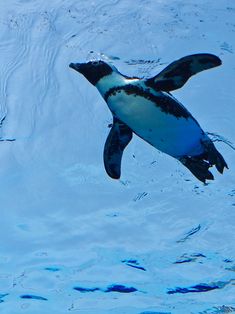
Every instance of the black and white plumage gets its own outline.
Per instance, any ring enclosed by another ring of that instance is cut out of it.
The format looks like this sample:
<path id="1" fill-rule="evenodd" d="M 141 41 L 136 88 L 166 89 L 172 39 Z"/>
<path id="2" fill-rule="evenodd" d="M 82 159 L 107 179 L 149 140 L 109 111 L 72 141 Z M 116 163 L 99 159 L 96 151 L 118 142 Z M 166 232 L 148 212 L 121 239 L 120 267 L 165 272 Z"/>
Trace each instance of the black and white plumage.
<path id="1" fill-rule="evenodd" d="M 203 182 L 214 179 L 212 174 L 208 168 L 215 166 L 220 173 L 223 173 L 224 167 L 228 168 L 227 164 L 222 156 L 217 150 L 211 140 L 201 128 L 199 124 L 186 108 L 176 99 L 169 92 L 182 87 L 190 77 L 199 72 L 221 65 L 221 60 L 214 55 L 201 53 L 184 57 L 170 64 L 162 71 L 154 77 L 147 79 L 142 79 L 135 77 L 129 77 L 120 73 L 114 66 L 102 61 L 91 61 L 87 63 L 71 63 L 70 67 L 84 75 L 88 81 L 96 87 L 106 102 L 113 115 L 113 124 L 105 144 L 104 151 L 104 162 L 106 171 L 110 177 L 117 179 L 121 176 L 121 161 L 123 152 L 125 148 L 131 140 L 134 133 L 159 150 L 177 159 L 193 173 L 193 175 Z"/>

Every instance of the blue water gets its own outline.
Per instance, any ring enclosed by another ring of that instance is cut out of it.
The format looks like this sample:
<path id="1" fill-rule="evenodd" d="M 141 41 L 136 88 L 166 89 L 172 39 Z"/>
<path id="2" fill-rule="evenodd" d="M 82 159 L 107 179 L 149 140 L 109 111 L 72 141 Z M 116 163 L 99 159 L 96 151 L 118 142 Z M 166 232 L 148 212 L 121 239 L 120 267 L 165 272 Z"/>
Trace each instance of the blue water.
<path id="1" fill-rule="evenodd" d="M 235 152 L 230 146 L 235 144 L 235 128 L 234 124 L 235 102 L 234 92 L 235 4 L 233 0 L 214 1 L 210 0 L 135 0 L 97 0 L 89 2 L 84 0 L 54 0 L 50 2 L 39 0 L 0 0 L 0 203 L 1 207 L 0 250 L 0 312 L 4 314 L 63 314 L 67 313 L 96 314 L 202 314 L 235 313 L 235 181 L 234 170 Z M 148 77 L 161 71 L 167 64 L 188 54 L 201 52 L 215 53 L 223 60 L 223 66 L 196 75 L 174 94 L 189 110 L 200 123 L 204 130 L 220 136 L 215 143 L 229 165 L 223 176 L 214 171 L 215 181 L 205 186 L 192 176 L 188 170 L 172 158 L 159 152 L 135 136 L 124 153 L 121 180 L 112 180 L 105 174 L 102 157 L 103 148 L 112 118 L 106 105 L 94 87 L 68 67 L 69 63 L 99 58 L 112 63 L 124 74 Z"/>

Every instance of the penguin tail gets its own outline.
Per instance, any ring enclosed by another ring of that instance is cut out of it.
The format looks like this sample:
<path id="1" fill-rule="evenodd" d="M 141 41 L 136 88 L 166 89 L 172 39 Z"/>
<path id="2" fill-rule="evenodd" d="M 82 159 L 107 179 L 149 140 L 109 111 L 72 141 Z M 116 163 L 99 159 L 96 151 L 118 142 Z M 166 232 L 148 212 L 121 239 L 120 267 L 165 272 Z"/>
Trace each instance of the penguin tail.
<path id="1" fill-rule="evenodd" d="M 209 168 L 215 166 L 222 175 L 224 168 L 228 168 L 228 166 L 224 159 L 222 155 L 218 152 L 213 143 L 210 139 L 205 140 L 207 141 L 202 141 L 202 144 L 204 148 L 204 153 L 200 155 L 196 156 L 184 156 L 179 159 L 182 164 L 189 169 L 194 176 L 198 179 L 204 183 L 206 183 L 206 180 L 214 180 L 214 176 L 213 175 L 209 170 Z"/>

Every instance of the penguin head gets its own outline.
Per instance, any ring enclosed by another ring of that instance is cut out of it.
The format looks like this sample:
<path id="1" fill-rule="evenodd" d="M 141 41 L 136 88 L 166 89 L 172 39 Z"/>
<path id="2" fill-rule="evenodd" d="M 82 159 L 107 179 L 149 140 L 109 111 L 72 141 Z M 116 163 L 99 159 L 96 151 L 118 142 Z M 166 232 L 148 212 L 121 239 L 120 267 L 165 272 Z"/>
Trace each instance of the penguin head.
<path id="1" fill-rule="evenodd" d="M 96 85 L 101 78 L 105 76 L 109 75 L 116 69 L 112 66 L 111 66 L 103 61 L 99 60 L 100 61 L 90 61 L 87 63 L 70 63 L 69 67 L 75 70 L 84 75 L 84 76 L 91 84 Z"/>

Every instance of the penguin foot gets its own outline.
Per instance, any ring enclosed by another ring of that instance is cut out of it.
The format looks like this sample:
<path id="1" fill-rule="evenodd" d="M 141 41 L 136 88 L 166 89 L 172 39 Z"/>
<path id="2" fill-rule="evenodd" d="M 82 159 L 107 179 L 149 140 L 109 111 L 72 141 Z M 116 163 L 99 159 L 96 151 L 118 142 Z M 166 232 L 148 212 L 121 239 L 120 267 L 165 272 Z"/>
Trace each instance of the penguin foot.
<path id="1" fill-rule="evenodd" d="M 225 168 L 229 169 L 228 168 L 228 166 L 223 157 L 217 150 L 212 141 L 208 138 L 201 140 L 201 143 L 204 149 L 204 153 L 200 155 L 196 156 L 184 156 L 180 158 L 179 159 L 180 162 L 191 171 L 194 176 L 198 179 L 204 183 L 208 180 L 214 180 L 214 178 L 212 174 L 209 170 L 209 168 L 215 166 L 218 171 L 222 174 Z"/>
<path id="2" fill-rule="evenodd" d="M 215 165 L 218 171 L 222 174 L 225 167 L 226 168 L 228 169 L 228 166 L 223 157 L 217 150 L 211 140 L 204 140 L 206 141 L 201 141 L 201 142 L 204 147 L 205 152 L 204 155 L 204 159 L 208 161 L 209 162 L 211 166 Z"/>
<path id="3" fill-rule="evenodd" d="M 185 156 L 179 159 L 179 160 L 184 166 L 188 168 L 195 177 L 204 183 L 206 183 L 206 180 L 214 180 L 214 178 L 211 172 L 208 170 L 211 165 L 210 164 L 210 163 L 204 160 L 203 160 L 201 156 L 193 157 Z"/>

